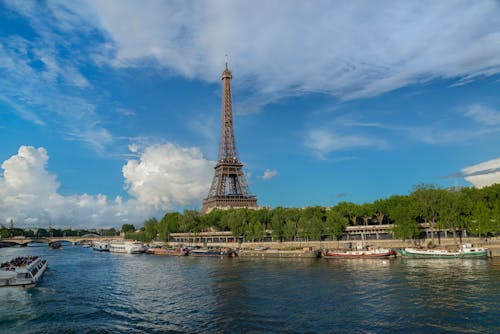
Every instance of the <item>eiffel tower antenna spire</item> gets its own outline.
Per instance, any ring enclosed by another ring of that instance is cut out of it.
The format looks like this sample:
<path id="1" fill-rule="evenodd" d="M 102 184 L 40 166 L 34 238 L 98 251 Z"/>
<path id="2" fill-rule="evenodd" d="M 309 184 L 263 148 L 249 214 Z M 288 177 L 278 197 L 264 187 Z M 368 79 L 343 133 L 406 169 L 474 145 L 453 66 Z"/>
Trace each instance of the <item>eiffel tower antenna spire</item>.
<path id="1" fill-rule="evenodd" d="M 225 60 L 225 68 L 221 75 L 222 85 L 222 106 L 221 133 L 218 160 L 215 169 L 214 177 L 207 197 L 203 202 L 202 213 L 206 213 L 216 208 L 257 207 L 257 198 L 250 194 L 248 184 L 243 171 L 243 165 L 239 160 L 236 147 L 233 122 L 231 84 L 232 74 L 228 67 L 227 54 Z"/>

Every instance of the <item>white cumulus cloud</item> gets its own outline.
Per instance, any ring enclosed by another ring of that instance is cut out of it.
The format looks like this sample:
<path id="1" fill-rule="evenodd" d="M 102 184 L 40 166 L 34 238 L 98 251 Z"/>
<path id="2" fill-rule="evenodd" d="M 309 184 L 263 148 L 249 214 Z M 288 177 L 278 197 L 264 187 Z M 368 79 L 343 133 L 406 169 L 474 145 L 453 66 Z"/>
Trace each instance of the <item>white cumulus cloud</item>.
<path id="1" fill-rule="evenodd" d="M 500 158 L 497 158 L 471 166 L 463 168 L 461 171 L 465 179 L 476 187 L 479 188 L 485 187 L 493 184 L 500 183 Z"/>
<path id="2" fill-rule="evenodd" d="M 205 159 L 199 148 L 184 148 L 169 144 L 150 146 L 140 153 L 140 160 L 129 160 L 123 169 L 127 191 L 140 202 L 162 209 L 166 209 L 176 206 L 183 206 L 200 203 L 201 199 L 208 194 L 208 190 L 213 172 L 214 163 Z"/>
<path id="3" fill-rule="evenodd" d="M 21 196 L 25 194 L 34 194 L 42 197 L 48 195 L 55 193 L 59 186 L 56 176 L 47 172 L 46 167 L 49 158 L 47 152 L 44 148 L 35 149 L 34 147 L 26 146 L 21 146 L 18 151 L 18 154 L 3 162 L 1 166 L 4 171 L 3 176 L 3 189 L 7 189 L 11 192 Z"/>
<path id="4" fill-rule="evenodd" d="M 0 173 L 0 223 L 7 222 L 12 219 L 17 227 L 46 227 L 50 224 L 55 227 L 82 227 L 86 228 L 109 227 L 119 227 L 126 222 L 139 225 L 148 217 L 161 215 L 166 211 L 189 205 L 199 206 L 203 197 L 207 195 L 210 178 L 213 172 L 213 163 L 205 159 L 198 148 L 182 148 L 171 144 L 147 146 L 143 151 L 137 151 L 140 160 L 129 160 L 123 168 L 124 182 L 132 198 L 124 200 L 119 196 L 112 198 L 102 194 L 77 194 L 65 196 L 58 192 L 60 185 L 56 175 L 47 170 L 49 155 L 43 147 L 35 148 L 31 146 L 21 146 L 17 153 L 2 163 L 3 175 Z"/>

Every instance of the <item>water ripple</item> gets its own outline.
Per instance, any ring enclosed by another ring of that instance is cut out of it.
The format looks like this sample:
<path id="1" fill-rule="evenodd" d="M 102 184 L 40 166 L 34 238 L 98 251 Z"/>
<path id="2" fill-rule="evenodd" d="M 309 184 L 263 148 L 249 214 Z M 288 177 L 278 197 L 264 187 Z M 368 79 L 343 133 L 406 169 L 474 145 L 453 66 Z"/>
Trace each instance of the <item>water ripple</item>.
<path id="1" fill-rule="evenodd" d="M 67 246 L 57 251 L 44 247 L 0 249 L 0 260 L 23 254 L 38 254 L 49 258 L 49 268 L 38 288 L 24 290 L 7 288 L 0 290 L 0 333 L 50 333 L 54 332 L 93 333 L 211 333 L 215 332 L 246 333 L 286 332 L 291 333 L 392 333 L 396 332 L 415 333 L 495 333 L 500 331 L 499 317 L 500 301 L 500 264 L 498 260 L 348 260 L 158 257 L 142 255 L 135 256 L 94 252 L 89 249 Z"/>

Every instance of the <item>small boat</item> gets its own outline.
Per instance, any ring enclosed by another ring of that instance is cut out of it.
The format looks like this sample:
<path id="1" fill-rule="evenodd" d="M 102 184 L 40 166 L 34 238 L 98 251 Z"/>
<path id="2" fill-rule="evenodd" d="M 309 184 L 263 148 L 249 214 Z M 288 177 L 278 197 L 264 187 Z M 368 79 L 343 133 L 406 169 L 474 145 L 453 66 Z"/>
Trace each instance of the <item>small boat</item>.
<path id="1" fill-rule="evenodd" d="M 158 255 L 177 256 L 185 256 L 189 255 L 189 250 L 188 250 L 184 248 L 167 248 L 151 247 L 146 250 L 146 253 L 154 255 Z"/>
<path id="2" fill-rule="evenodd" d="M 429 249 L 407 248 L 402 249 L 400 252 L 403 257 L 424 258 L 475 258 L 488 257 L 489 251 L 487 248 L 477 247 L 473 247 L 473 245 L 469 243 L 464 243 L 458 250 L 436 249 Z"/>
<path id="3" fill-rule="evenodd" d="M 136 254 L 143 253 L 146 251 L 146 247 L 140 242 L 138 241 L 134 241 L 128 240 L 126 241 L 112 241 L 109 245 L 109 251 L 115 253 L 119 253 Z"/>
<path id="4" fill-rule="evenodd" d="M 393 249 L 383 248 L 364 247 L 360 241 L 357 245 L 356 250 L 347 249 L 329 250 L 324 251 L 322 255 L 326 258 L 386 258 L 395 257 L 396 253 Z"/>
<path id="5" fill-rule="evenodd" d="M 0 266 L 0 287 L 18 286 L 19 287 L 34 287 L 38 281 L 39 281 L 47 267 L 47 260 L 39 258 L 38 256 L 24 256 L 15 258 L 8 262 L 2 263 Z"/>
<path id="6" fill-rule="evenodd" d="M 92 249 L 96 251 L 103 252 L 109 252 L 110 250 L 110 244 L 107 242 L 101 241 L 97 241 L 92 244 Z"/>
<path id="7" fill-rule="evenodd" d="M 62 247 L 60 246 L 62 246 L 60 242 L 56 241 L 52 242 L 50 242 L 49 245 L 49 247 L 53 249 L 58 249 Z"/>

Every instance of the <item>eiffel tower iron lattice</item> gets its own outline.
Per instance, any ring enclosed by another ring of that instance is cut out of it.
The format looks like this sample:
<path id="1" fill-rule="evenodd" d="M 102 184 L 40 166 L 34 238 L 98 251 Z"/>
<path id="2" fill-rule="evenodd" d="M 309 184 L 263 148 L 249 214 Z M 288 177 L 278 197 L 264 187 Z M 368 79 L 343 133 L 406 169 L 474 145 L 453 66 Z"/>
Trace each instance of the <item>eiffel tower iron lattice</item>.
<path id="1" fill-rule="evenodd" d="M 221 133 L 218 160 L 215 169 L 214 177 L 207 197 L 203 202 L 202 213 L 207 213 L 216 208 L 230 208 L 257 207 L 257 197 L 250 194 L 248 184 L 243 171 L 243 165 L 239 160 L 235 142 L 233 122 L 231 85 L 232 73 L 228 68 L 228 64 L 226 59 L 226 66 L 221 76 L 222 84 L 222 112 Z"/>

